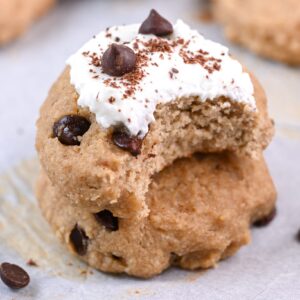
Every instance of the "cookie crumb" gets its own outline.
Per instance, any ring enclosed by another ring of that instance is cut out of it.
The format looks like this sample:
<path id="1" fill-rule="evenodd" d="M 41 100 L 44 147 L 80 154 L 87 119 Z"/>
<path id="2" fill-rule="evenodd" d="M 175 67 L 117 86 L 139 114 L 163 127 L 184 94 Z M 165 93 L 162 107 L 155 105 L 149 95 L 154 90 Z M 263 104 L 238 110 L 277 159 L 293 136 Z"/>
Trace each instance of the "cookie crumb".
<path id="1" fill-rule="evenodd" d="M 33 259 L 29 259 L 27 262 L 27 265 L 30 266 L 38 267 L 38 265 Z"/>

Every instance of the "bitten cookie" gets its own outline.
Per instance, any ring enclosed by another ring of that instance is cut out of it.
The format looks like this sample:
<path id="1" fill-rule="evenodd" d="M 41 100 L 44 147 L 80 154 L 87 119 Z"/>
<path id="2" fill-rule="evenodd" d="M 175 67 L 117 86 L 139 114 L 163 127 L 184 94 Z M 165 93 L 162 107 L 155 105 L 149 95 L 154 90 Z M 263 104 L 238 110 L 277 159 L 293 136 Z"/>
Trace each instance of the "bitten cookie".
<path id="1" fill-rule="evenodd" d="M 294 65 L 300 65 L 300 2 L 297 0 L 275 0 L 271 1 L 267 0 L 213 0 L 213 8 L 215 16 L 224 26 L 225 35 L 231 40 L 247 47 L 253 51 L 266 57 L 270 58 Z"/>
<path id="2" fill-rule="evenodd" d="M 35 20 L 51 8 L 55 2 L 55 0 L 0 0 L 0 45 L 7 43 L 23 33 Z"/>
<path id="3" fill-rule="evenodd" d="M 56 189 L 74 204 L 91 208 L 96 211 L 102 209 L 111 209 L 124 217 L 138 216 L 145 217 L 150 212 L 145 199 L 153 175 L 172 163 L 178 158 L 191 156 L 195 152 L 220 152 L 226 150 L 256 156 L 267 146 L 273 134 L 273 125 L 267 113 L 265 95 L 257 81 L 246 72 L 240 64 L 230 56 L 227 48 L 206 39 L 181 21 L 173 25 L 153 10 L 147 19 L 140 25 L 115 26 L 95 36 L 68 60 L 68 66 L 52 88 L 47 99 L 41 108 L 40 117 L 37 123 L 37 148 L 43 169 Z"/>
<path id="4" fill-rule="evenodd" d="M 149 277 L 160 273 L 171 265 L 176 265 L 186 269 L 207 268 L 214 266 L 218 261 L 232 255 L 242 246 L 248 243 L 250 239 L 249 226 L 254 222 L 270 214 L 274 209 L 276 193 L 262 155 L 256 160 L 227 153 L 205 155 L 196 154 L 192 158 L 178 160 L 171 166 L 165 169 L 154 177 L 146 197 L 146 201 L 150 211 L 148 217 L 141 220 L 134 218 L 123 218 L 108 210 L 95 212 L 91 210 L 73 207 L 68 199 L 55 191 L 44 172 L 40 177 L 37 188 L 37 194 L 42 212 L 59 237 L 66 243 L 71 250 L 92 266 L 103 271 L 118 273 L 125 272 L 131 275 L 142 277 Z"/>

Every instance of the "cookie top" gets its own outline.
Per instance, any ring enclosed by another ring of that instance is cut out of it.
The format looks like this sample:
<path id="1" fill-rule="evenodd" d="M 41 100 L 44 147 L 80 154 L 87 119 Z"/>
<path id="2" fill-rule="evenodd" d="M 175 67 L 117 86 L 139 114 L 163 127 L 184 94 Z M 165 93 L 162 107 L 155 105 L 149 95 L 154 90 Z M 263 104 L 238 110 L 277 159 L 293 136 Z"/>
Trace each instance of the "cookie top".
<path id="1" fill-rule="evenodd" d="M 54 6 L 56 0 L 9 0 L 11 1 L 4 0 L 0 0 L 0 46 L 4 45 L 12 41 L 19 36 L 23 34 L 34 21 L 39 18 L 47 12 L 50 8 Z"/>
<path id="2" fill-rule="evenodd" d="M 250 106 L 254 111 L 256 107 L 253 86 L 248 73 L 244 72 L 240 63 L 231 57 L 227 48 L 219 44 L 206 39 L 196 31 L 189 28 L 185 23 L 180 20 L 173 25 L 152 10 L 147 20 L 142 24 L 111 27 L 100 33 L 89 41 L 77 52 L 69 58 L 67 62 L 70 67 L 71 82 L 79 95 L 78 102 L 79 106 L 89 109 L 96 116 L 96 120 L 102 128 L 107 128 L 121 124 L 125 125 L 132 135 L 145 136 L 148 131 L 149 124 L 154 121 L 154 113 L 158 104 L 174 101 L 181 97 L 197 96 L 202 101 L 211 100 L 223 96 Z M 118 59 L 122 61 L 119 69 L 111 70 L 118 63 Z"/>
<path id="3" fill-rule="evenodd" d="M 222 13 L 227 14 L 229 11 L 232 12 L 233 22 L 237 19 L 244 23 L 250 23 L 254 24 L 258 27 L 262 27 L 266 28 L 274 29 L 274 26 L 279 26 L 282 28 L 288 28 L 292 29 L 297 27 L 299 23 L 300 9 L 300 5 L 298 0 L 274 0 L 271 2 L 268 0 L 212 0 L 218 4 L 222 4 L 225 9 Z"/>
<path id="4" fill-rule="evenodd" d="M 208 45 L 212 44 L 196 33 L 194 39 L 192 33 L 189 41 L 170 46 L 176 40 L 171 37 L 177 32 L 172 25 L 156 13 L 154 22 L 148 19 L 140 27 L 136 27 L 135 36 L 143 36 L 144 42 L 135 49 L 121 43 L 109 45 L 108 40 L 106 46 L 94 46 L 103 48 L 101 55 L 82 48 L 70 61 L 71 67 L 67 67 L 52 88 L 40 111 L 40 117 L 37 123 L 37 133 L 36 146 L 44 169 L 54 186 L 74 204 L 99 210 L 105 206 L 120 206 L 120 215 L 135 214 L 142 218 L 149 213 L 145 199 L 152 176 L 174 162 L 178 158 L 189 157 L 196 152 L 209 153 L 227 151 L 247 154 L 254 157 L 267 146 L 273 134 L 273 125 L 267 113 L 266 98 L 262 89 L 254 77 L 248 78 L 241 65 L 222 52 L 223 46 L 216 45 L 211 52 L 182 50 L 183 44 L 192 45 L 201 41 Z M 185 82 L 185 93 L 207 91 L 206 95 L 179 96 L 181 82 Z M 80 85 L 73 84 L 72 72 L 84 79 Z M 227 91 L 231 96 L 222 96 L 210 99 L 216 91 Z M 239 84 L 239 80 L 249 83 L 249 93 Z M 184 58 L 195 55 L 197 53 L 195 60 L 190 63 L 184 62 Z M 123 93 L 126 89 L 126 85 L 134 91 L 124 98 Z M 154 50 L 150 50 L 144 45 L 152 39 Z M 120 40 L 125 37 L 113 36 L 102 39 Z M 151 58 L 157 58 L 161 65 L 152 65 Z M 138 61 L 144 57 L 148 66 L 144 66 Z M 142 79 L 135 79 L 138 73 L 146 74 Z M 218 62 L 217 53 L 226 58 Z M 155 93 L 155 84 L 160 86 L 160 92 Z M 186 25 L 179 25 L 187 31 L 192 32 Z M 232 78 L 233 70 L 241 75 Z M 158 75 L 149 73 L 153 67 Z M 176 69 L 170 75 L 166 70 Z M 83 106 L 82 100 L 91 101 Z M 146 98 L 148 91 L 153 97 Z M 155 51 L 156 47 L 163 49 L 159 52 Z M 155 94 L 166 97 L 161 99 Z M 249 98 L 241 97 L 248 94 Z M 231 87 L 226 89 L 226 83 Z M 168 98 L 173 95 L 174 99 Z"/>
<path id="5" fill-rule="evenodd" d="M 225 34 L 231 41 L 245 46 L 257 53 L 265 57 L 270 58 L 287 63 L 291 65 L 300 65 L 300 2 L 297 0 L 274 0 L 270 2 L 269 0 L 212 0 L 213 6 L 213 11 L 216 18 L 224 27 Z"/>

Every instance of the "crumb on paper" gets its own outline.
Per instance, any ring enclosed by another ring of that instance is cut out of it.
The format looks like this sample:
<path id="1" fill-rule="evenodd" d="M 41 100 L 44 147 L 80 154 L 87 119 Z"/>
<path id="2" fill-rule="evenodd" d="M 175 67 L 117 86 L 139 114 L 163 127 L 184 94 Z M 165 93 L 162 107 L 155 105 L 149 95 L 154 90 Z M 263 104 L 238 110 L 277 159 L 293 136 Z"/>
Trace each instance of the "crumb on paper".
<path id="1" fill-rule="evenodd" d="M 127 292 L 130 296 L 142 296 L 140 297 L 145 296 L 151 296 L 155 295 L 155 293 L 149 289 L 145 288 L 136 288 L 132 289 L 128 289 Z"/>
<path id="2" fill-rule="evenodd" d="M 80 273 L 80 275 L 82 275 L 86 276 L 88 274 L 87 270 L 81 270 Z"/>
<path id="3" fill-rule="evenodd" d="M 30 259 L 27 261 L 27 265 L 30 266 L 38 267 L 38 264 L 36 263 L 37 262 L 32 259 Z"/>

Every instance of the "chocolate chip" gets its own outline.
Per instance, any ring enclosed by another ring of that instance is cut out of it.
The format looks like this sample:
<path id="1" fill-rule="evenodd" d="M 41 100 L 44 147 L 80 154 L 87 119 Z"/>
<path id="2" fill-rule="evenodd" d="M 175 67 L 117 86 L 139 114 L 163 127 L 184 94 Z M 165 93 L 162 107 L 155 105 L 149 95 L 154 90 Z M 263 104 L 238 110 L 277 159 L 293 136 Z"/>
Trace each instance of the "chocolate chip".
<path id="1" fill-rule="evenodd" d="M 124 150 L 129 151 L 133 156 L 137 156 L 142 153 L 141 152 L 142 144 L 143 140 L 135 136 L 130 135 L 126 128 L 122 127 L 120 128 L 116 128 L 114 132 L 113 131 L 112 139 L 115 145 Z"/>
<path id="2" fill-rule="evenodd" d="M 101 62 L 103 72 L 109 75 L 114 76 L 121 76 L 134 70 L 136 63 L 136 56 L 133 50 L 128 47 L 123 45 L 119 45 L 114 43 L 105 51 L 102 57 Z"/>
<path id="3" fill-rule="evenodd" d="M 118 261 L 122 261 L 122 257 L 112 254 L 112 258 Z"/>
<path id="4" fill-rule="evenodd" d="M 80 145 L 80 142 L 79 137 L 83 136 L 86 133 L 90 126 L 90 122 L 85 118 L 81 116 L 77 115 L 66 115 L 59 119 L 58 121 L 54 123 L 53 128 L 53 136 L 58 138 L 58 139 L 62 144 L 67 145 Z"/>
<path id="5" fill-rule="evenodd" d="M 296 235 L 296 239 L 299 243 L 300 241 L 300 229 L 299 229 Z"/>
<path id="6" fill-rule="evenodd" d="M 124 267 L 128 266 L 127 265 L 127 262 L 126 261 L 123 257 L 112 254 L 111 255 L 112 259 L 116 261 L 116 262 Z"/>
<path id="7" fill-rule="evenodd" d="M 88 246 L 88 238 L 85 233 L 85 231 L 76 224 L 74 228 L 72 230 L 70 234 L 70 240 L 75 250 L 78 254 L 82 256 L 86 254 Z"/>
<path id="8" fill-rule="evenodd" d="M 261 219 L 258 220 L 253 223 L 253 226 L 258 227 L 262 227 L 266 226 L 270 223 L 272 222 L 275 217 L 277 213 L 277 212 L 276 208 L 274 208 L 269 215 L 266 216 Z"/>
<path id="9" fill-rule="evenodd" d="M 173 252 L 170 253 L 170 257 L 169 259 L 171 264 L 175 265 L 179 263 L 181 258 L 180 256 Z"/>
<path id="10" fill-rule="evenodd" d="M 116 231 L 119 229 L 118 222 L 118 218 L 113 216 L 113 214 L 108 210 L 104 210 L 95 214 L 95 217 L 97 221 L 107 229 L 111 231 Z"/>
<path id="11" fill-rule="evenodd" d="M 207 155 L 203 153 L 197 152 L 196 153 L 195 152 L 193 156 L 196 158 L 196 159 L 200 161 L 204 160 Z"/>
<path id="12" fill-rule="evenodd" d="M 30 278 L 28 274 L 25 270 L 18 266 L 14 264 L 6 263 L 2 263 L 0 267 L 0 276 L 3 282 L 9 287 L 13 289 L 18 289 L 26 287 L 29 283 L 30 282 Z"/>
<path id="13" fill-rule="evenodd" d="M 142 24 L 139 29 L 139 33 L 144 34 L 153 34 L 160 37 L 164 36 L 169 35 L 173 32 L 173 28 L 172 24 L 160 15 L 156 10 L 152 9 L 148 17 Z"/>

